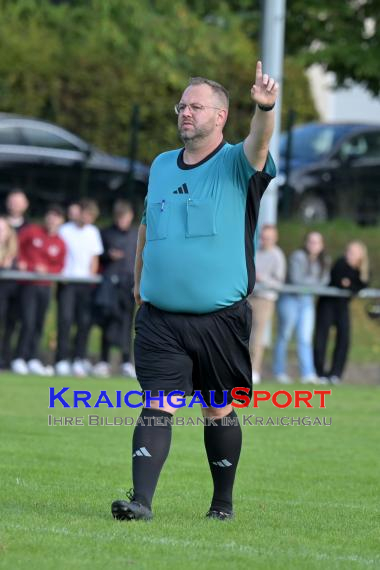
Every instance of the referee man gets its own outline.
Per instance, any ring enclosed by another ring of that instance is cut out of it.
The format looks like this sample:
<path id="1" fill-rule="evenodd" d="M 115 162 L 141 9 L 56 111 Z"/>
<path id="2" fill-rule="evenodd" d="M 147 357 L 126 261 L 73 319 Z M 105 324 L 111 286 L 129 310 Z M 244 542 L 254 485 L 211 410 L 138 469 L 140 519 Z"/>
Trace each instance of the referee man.
<path id="1" fill-rule="evenodd" d="M 275 173 L 275 167 L 268 150 L 274 124 L 274 107 L 279 85 L 263 71 L 260 60 L 256 67 L 256 77 L 250 93 L 256 107 L 248 135 L 243 142 L 232 145 L 223 140 L 223 129 L 227 120 L 229 101 L 228 92 L 222 85 L 201 77 L 192 78 L 175 109 L 178 119 L 178 128 L 184 147 L 160 154 L 152 163 L 144 212 L 139 229 L 135 266 L 135 300 L 140 307 L 136 317 L 135 357 L 137 376 L 142 389 L 157 397 L 159 389 L 166 395 L 178 389 L 188 395 L 199 389 L 208 407 L 201 409 L 205 417 L 214 419 L 205 423 L 204 442 L 214 486 L 214 493 L 206 516 L 222 520 L 233 518 L 232 492 L 242 441 L 241 427 L 231 405 L 231 389 L 237 387 L 252 388 L 249 340 L 251 325 L 251 310 L 246 298 L 254 288 L 255 274 L 253 244 L 261 197 Z M 119 520 L 152 519 L 151 504 L 161 470 L 168 455 L 171 441 L 171 419 L 176 410 L 173 399 L 164 397 L 163 402 L 153 401 L 150 407 L 143 408 L 134 432 L 132 452 L 133 488 L 126 499 L 112 502 L 112 515 Z M 227 415 L 231 420 L 221 421 Z"/>

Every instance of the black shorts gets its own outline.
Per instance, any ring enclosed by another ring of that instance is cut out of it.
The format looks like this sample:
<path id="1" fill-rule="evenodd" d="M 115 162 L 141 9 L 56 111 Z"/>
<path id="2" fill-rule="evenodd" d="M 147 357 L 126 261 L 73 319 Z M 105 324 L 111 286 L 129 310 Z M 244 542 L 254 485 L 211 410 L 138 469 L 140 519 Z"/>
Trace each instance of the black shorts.
<path id="1" fill-rule="evenodd" d="M 144 391 L 150 390 L 152 395 L 158 395 L 158 390 L 163 390 L 165 395 L 174 390 L 184 391 L 186 395 L 192 395 L 195 390 L 200 390 L 205 401 L 210 404 L 209 390 L 215 390 L 215 402 L 223 403 L 223 391 L 228 391 L 227 402 L 231 403 L 233 399 L 230 392 L 233 387 L 247 387 L 251 396 L 252 374 L 249 350 L 249 341 L 252 318 L 251 309 L 248 300 L 244 299 L 233 305 L 211 313 L 203 314 L 175 313 L 164 311 L 144 302 L 138 311 L 135 324 L 136 334 L 134 347 L 137 378 Z"/>

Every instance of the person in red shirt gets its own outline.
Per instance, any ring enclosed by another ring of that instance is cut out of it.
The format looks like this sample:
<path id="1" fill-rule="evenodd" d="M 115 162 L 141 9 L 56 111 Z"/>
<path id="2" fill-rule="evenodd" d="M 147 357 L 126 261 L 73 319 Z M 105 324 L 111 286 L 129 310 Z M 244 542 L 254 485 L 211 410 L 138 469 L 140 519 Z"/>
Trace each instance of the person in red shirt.
<path id="1" fill-rule="evenodd" d="M 21 327 L 15 358 L 11 364 L 12 370 L 19 374 L 28 374 L 49 375 L 49 368 L 44 366 L 37 356 L 44 323 L 51 295 L 51 288 L 49 281 L 35 282 L 23 282 L 20 295 Z M 64 266 L 66 251 L 65 243 L 57 233 L 64 220 L 64 210 L 58 205 L 52 205 L 47 210 L 43 225 L 30 224 L 19 232 L 19 249 L 18 266 L 20 270 L 41 273 L 60 273 Z"/>

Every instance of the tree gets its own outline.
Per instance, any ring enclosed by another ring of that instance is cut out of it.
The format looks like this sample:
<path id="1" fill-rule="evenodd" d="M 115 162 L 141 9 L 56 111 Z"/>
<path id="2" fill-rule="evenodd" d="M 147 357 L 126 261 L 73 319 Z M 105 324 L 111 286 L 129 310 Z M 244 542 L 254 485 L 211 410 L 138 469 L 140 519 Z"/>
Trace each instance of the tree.
<path id="1" fill-rule="evenodd" d="M 133 105 L 139 103 L 141 122 L 139 159 L 149 162 L 160 151 L 179 145 L 173 108 L 189 78 L 195 75 L 210 77 L 224 84 L 230 89 L 231 99 L 230 117 L 226 134 L 231 143 L 240 140 L 247 134 L 252 108 L 250 93 L 258 52 L 256 42 L 249 37 L 239 14 L 235 13 L 226 5 L 220 5 L 217 18 L 206 18 L 183 0 L 82 0 L 71 3 L 52 3 L 47 0 L 0 0 L 1 17 L 0 22 L 0 110 L 29 115 L 50 120 L 68 128 L 107 151 L 124 155 L 128 153 L 130 120 Z M 286 65 L 289 81 L 284 96 L 285 106 L 299 107 L 299 120 L 308 120 L 316 115 L 306 81 L 298 63 L 290 58 Z"/>
<path id="2" fill-rule="evenodd" d="M 288 0 L 286 32 L 286 46 L 288 54 L 295 57 L 306 66 L 315 63 L 319 63 L 327 70 L 336 73 L 337 85 L 345 85 L 349 79 L 360 83 L 375 95 L 379 95 L 380 87 L 379 62 L 380 58 L 380 42 L 378 29 L 380 13 L 380 0 L 354 0 L 339 2 L 330 2 L 318 0 Z"/>
<path id="3" fill-rule="evenodd" d="M 352 80 L 361 84 L 375 95 L 379 95 L 380 85 L 379 63 L 380 55 L 380 39 L 379 32 L 380 0 L 347 0 L 339 1 L 315 0 L 286 0 L 286 24 L 285 45 L 286 55 L 305 69 L 313 63 L 320 63 L 326 70 L 336 73 L 337 85 L 341 86 Z M 232 0 L 228 2 L 229 9 L 241 17 L 243 27 L 248 36 L 254 40 L 259 42 L 262 3 L 266 0 Z M 222 4 L 216 0 L 211 0 L 206 3 L 202 0 L 187 0 L 187 4 L 203 18 L 210 18 L 220 14 Z"/>

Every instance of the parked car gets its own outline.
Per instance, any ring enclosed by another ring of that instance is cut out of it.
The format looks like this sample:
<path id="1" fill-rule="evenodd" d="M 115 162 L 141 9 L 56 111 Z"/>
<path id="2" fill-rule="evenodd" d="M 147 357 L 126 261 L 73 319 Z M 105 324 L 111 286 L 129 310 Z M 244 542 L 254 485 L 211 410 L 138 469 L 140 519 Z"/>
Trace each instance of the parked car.
<path id="1" fill-rule="evenodd" d="M 291 131 L 289 161 L 289 176 L 287 182 L 285 177 L 288 134 L 284 132 L 281 137 L 280 150 L 280 207 L 297 214 L 305 221 L 320 221 L 337 216 L 352 217 L 362 224 L 372 224 L 380 221 L 380 125 L 337 123 L 321 124 L 317 122 L 298 126 Z"/>
<path id="2" fill-rule="evenodd" d="M 65 204 L 85 196 L 90 196 L 98 201 L 103 211 L 107 211 L 115 198 L 123 197 L 131 199 L 138 204 L 142 202 L 145 193 L 149 170 L 148 166 L 136 161 L 132 165 L 130 159 L 106 154 L 65 129 L 47 122 L 15 115 L 0 113 L 0 202 L 4 202 L 5 195 L 14 187 L 20 187 L 27 193 L 31 202 L 31 214 L 40 214 L 48 202 L 57 202 Z M 129 177 L 134 181 L 131 189 Z"/>

